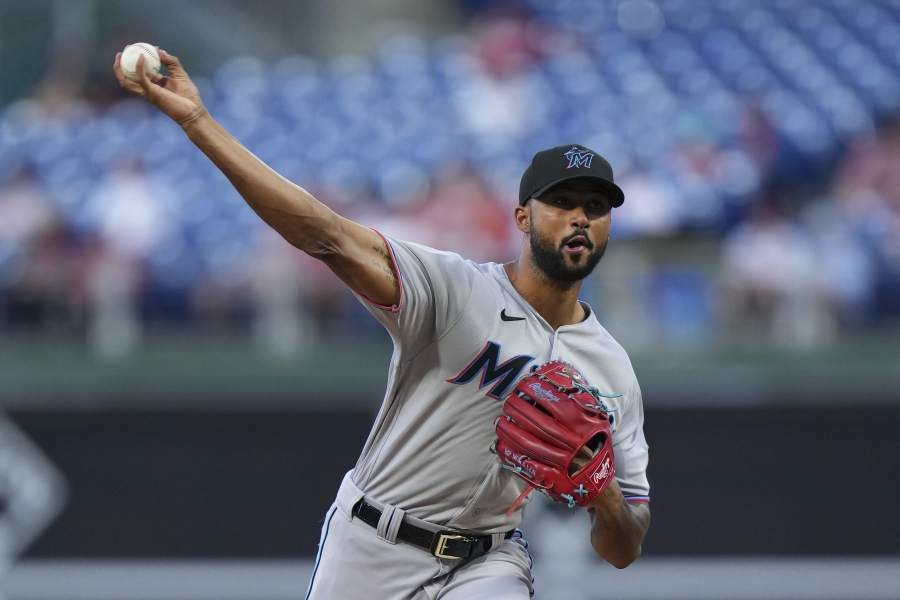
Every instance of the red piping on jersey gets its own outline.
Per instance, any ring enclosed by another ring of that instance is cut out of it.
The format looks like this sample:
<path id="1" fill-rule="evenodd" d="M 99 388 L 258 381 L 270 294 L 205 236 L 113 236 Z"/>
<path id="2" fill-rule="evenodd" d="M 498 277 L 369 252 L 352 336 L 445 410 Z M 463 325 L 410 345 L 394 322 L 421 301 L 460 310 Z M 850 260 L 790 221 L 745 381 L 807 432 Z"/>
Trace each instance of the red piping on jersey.
<path id="1" fill-rule="evenodd" d="M 648 497 L 643 497 L 637 496 L 639 497 L 625 497 L 626 502 L 641 503 L 650 503 L 650 498 Z"/>
<path id="2" fill-rule="evenodd" d="M 398 283 L 400 291 L 400 296 L 397 304 L 391 305 L 385 305 L 376 302 L 360 292 L 356 292 L 369 303 L 377 308 L 394 313 L 398 312 L 402 308 L 404 293 L 403 284 L 398 265 L 391 245 L 383 234 L 373 228 L 372 230 L 381 237 L 387 247 L 391 262 L 391 265 Z"/>

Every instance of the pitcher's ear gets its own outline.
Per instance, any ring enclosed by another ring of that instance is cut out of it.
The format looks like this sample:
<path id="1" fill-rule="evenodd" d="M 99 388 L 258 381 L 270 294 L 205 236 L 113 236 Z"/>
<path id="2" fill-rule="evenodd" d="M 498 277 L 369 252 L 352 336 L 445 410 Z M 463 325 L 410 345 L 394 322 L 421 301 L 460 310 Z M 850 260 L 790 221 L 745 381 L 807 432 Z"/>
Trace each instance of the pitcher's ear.
<path id="1" fill-rule="evenodd" d="M 529 233 L 532 215 L 532 213 L 529 201 L 525 206 L 517 206 L 514 210 L 514 218 L 516 222 L 517 229 L 524 233 Z"/>

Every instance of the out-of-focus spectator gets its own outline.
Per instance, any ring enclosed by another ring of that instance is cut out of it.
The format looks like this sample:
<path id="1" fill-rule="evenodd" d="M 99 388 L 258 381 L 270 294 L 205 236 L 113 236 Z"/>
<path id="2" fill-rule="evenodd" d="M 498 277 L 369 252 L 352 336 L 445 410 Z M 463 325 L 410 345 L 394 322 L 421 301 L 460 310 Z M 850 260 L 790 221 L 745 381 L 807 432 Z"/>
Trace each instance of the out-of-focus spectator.
<path id="1" fill-rule="evenodd" d="M 867 136 L 855 142 L 841 166 L 836 184 L 836 192 L 839 199 L 850 206 L 854 213 L 867 213 L 878 210 L 885 206 L 900 214 L 900 114 L 887 120 L 872 136 Z"/>
<path id="2" fill-rule="evenodd" d="M 312 346 L 317 336 L 315 321 L 303 305 L 306 288 L 313 278 L 304 278 L 302 254 L 273 232 L 267 232 L 261 236 L 255 267 L 250 272 L 250 292 L 254 306 L 253 332 L 256 342 L 263 351 L 275 357 L 288 357 L 300 350 Z"/>
<path id="3" fill-rule="evenodd" d="M 42 189 L 31 165 L 23 164 L 11 178 L 9 183 L 0 190 L 0 245 L 18 245 L 25 244 L 39 234 L 52 228 L 57 222 L 57 216 L 48 197 Z"/>
<path id="4" fill-rule="evenodd" d="M 863 239 L 871 248 L 875 258 L 877 270 L 875 296 L 876 311 L 888 314 L 900 314 L 900 115 L 894 115 L 886 120 L 874 135 L 866 136 L 854 143 L 839 170 L 833 194 L 839 206 L 837 210 L 853 229 L 854 233 Z"/>
<path id="5" fill-rule="evenodd" d="M 88 304 L 89 334 L 90 347 L 101 357 L 111 359 L 119 358 L 130 352 L 141 340 L 143 327 L 138 314 L 137 297 L 140 281 L 140 274 L 134 262 L 123 255 L 102 247 L 90 266 L 86 283 L 85 298 Z"/>
<path id="6" fill-rule="evenodd" d="M 143 329 L 138 310 L 139 296 L 144 262 L 169 232 L 172 222 L 165 209 L 166 192 L 156 187 L 146 178 L 141 160 L 135 158 L 122 160 L 115 170 L 111 171 L 88 202 L 88 210 L 92 211 L 97 224 L 101 250 L 93 262 L 86 285 L 89 308 L 89 334 L 92 346 L 99 355 L 110 358 L 124 356 L 140 342 Z"/>
<path id="7" fill-rule="evenodd" d="M 52 326 L 67 321 L 66 296 L 70 281 L 69 260 L 66 249 L 68 238 L 59 216 L 54 209 L 51 200 L 43 190 L 29 165 L 23 165 L 4 188 L 0 188 L 0 292 L 0 309 L 6 322 L 13 326 Z"/>
<path id="8" fill-rule="evenodd" d="M 614 211 L 614 226 L 617 234 L 636 235 L 667 235 L 676 232 L 679 227 L 683 200 L 674 193 L 671 183 L 659 181 L 652 172 L 634 169 L 616 178 L 623 190 L 627 190 L 628 201 Z"/>
<path id="9" fill-rule="evenodd" d="M 738 333 L 750 337 L 757 331 L 778 342 L 789 346 L 804 347 L 820 343 L 831 335 L 834 327 L 817 286 L 818 261 L 811 240 L 798 224 L 784 215 L 780 208 L 774 201 L 768 199 L 755 205 L 747 221 L 739 226 L 725 239 L 721 276 L 723 285 L 722 308 L 729 334 Z"/>
<path id="10" fill-rule="evenodd" d="M 804 216 L 804 222 L 814 241 L 817 266 L 817 285 L 824 293 L 832 311 L 843 325 L 859 325 L 867 322 L 873 308 L 873 295 L 877 275 L 870 251 L 866 248 L 862 238 L 856 231 L 852 221 L 847 215 L 847 207 L 826 198 L 811 205 Z"/>
<path id="11" fill-rule="evenodd" d="M 424 242 L 435 247 L 457 252 L 475 261 L 503 261 L 511 252 L 513 222 L 512 215 L 514 203 L 497 198 L 479 174 L 471 168 L 464 166 L 448 168 L 435 181 L 432 193 L 427 202 L 414 213 L 413 217 L 425 237 Z"/>
<path id="12" fill-rule="evenodd" d="M 111 172 L 100 183 L 96 192 L 90 200 L 89 209 L 93 212 L 101 236 L 112 251 L 138 261 L 147 257 L 168 232 L 173 222 L 173 217 L 167 213 L 166 204 L 168 197 L 165 190 L 159 188 L 146 177 L 144 165 L 138 157 L 122 158 Z"/>
<path id="13" fill-rule="evenodd" d="M 25 327 L 50 331 L 71 329 L 73 315 L 70 294 L 72 287 L 72 260 L 68 253 L 71 244 L 67 233 L 61 226 L 45 231 L 31 239 L 15 275 L 10 281 L 5 294 L 5 319 L 15 328 Z"/>

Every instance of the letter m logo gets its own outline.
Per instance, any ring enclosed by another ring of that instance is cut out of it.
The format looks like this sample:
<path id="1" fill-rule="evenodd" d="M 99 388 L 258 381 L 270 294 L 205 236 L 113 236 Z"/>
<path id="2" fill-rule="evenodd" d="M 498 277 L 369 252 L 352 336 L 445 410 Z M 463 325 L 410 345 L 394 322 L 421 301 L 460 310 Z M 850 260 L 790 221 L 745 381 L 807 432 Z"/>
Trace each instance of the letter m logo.
<path id="1" fill-rule="evenodd" d="M 478 354 L 456 375 L 446 380 L 447 382 L 460 385 L 468 383 L 474 379 L 480 373 L 479 390 L 493 383 L 487 395 L 498 400 L 504 397 L 508 389 L 516 380 L 522 370 L 534 357 L 526 355 L 515 356 L 498 365 L 500 348 L 499 344 L 488 341 Z"/>
<path id="2" fill-rule="evenodd" d="M 591 168 L 592 159 L 594 155 L 590 152 L 579 148 L 577 146 L 573 146 L 563 155 L 568 159 L 567 169 L 584 167 L 585 168 Z"/>

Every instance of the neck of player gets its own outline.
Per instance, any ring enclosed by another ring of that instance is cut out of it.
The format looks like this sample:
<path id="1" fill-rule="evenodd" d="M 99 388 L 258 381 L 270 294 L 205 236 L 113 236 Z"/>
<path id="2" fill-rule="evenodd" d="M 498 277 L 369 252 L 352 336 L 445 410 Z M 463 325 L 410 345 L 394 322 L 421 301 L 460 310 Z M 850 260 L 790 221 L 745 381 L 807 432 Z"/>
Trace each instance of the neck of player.
<path id="1" fill-rule="evenodd" d="M 523 254 L 518 260 L 503 265 L 514 288 L 554 330 L 562 326 L 581 322 L 586 318 L 587 314 L 584 308 L 578 301 L 582 281 L 564 282 L 551 279 Z"/>

